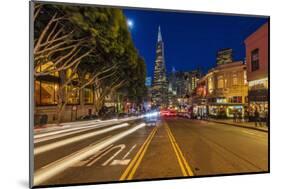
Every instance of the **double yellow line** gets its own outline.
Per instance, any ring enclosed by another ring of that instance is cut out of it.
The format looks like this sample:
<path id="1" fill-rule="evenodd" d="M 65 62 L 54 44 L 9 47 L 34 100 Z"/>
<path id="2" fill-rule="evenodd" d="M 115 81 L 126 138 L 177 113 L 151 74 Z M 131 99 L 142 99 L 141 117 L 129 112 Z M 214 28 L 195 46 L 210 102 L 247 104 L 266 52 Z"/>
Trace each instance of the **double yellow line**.
<path id="1" fill-rule="evenodd" d="M 131 180 L 133 177 L 143 158 L 145 153 L 146 152 L 149 145 L 156 132 L 157 128 L 156 126 L 151 132 L 146 140 L 143 144 L 140 149 L 135 156 L 120 178 L 120 180 Z"/>
<path id="2" fill-rule="evenodd" d="M 178 145 L 170 129 L 166 123 L 165 124 L 165 128 L 166 130 L 171 143 L 174 150 L 179 164 L 182 172 L 183 176 L 194 176 L 194 174 L 190 166 L 187 162 L 183 155 L 183 154 Z"/>

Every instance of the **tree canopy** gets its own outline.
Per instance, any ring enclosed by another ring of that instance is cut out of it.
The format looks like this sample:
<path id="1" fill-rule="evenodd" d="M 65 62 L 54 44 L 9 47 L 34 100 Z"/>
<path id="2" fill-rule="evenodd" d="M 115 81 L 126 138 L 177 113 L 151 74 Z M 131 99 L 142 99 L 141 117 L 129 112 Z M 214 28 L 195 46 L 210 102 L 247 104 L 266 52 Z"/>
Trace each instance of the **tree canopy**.
<path id="1" fill-rule="evenodd" d="M 80 6 L 62 5 L 35 3 L 34 16 L 34 77 L 48 75 L 58 72 L 62 72 L 71 69 L 73 74 L 80 75 L 78 83 L 80 89 L 91 86 L 100 98 L 95 100 L 103 102 L 105 96 L 115 92 L 122 92 L 129 99 L 137 103 L 141 102 L 146 90 L 145 85 L 146 69 L 144 60 L 139 54 L 135 47 L 122 10 L 115 8 L 107 8 Z M 72 82 L 72 76 L 65 82 L 66 86 Z"/>

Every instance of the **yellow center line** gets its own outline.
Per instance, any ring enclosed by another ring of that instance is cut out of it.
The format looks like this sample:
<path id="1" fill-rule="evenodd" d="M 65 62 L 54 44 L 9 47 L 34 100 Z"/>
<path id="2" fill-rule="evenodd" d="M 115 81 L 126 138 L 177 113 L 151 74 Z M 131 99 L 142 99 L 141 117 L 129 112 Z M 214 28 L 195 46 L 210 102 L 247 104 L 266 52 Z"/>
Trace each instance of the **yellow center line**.
<path id="1" fill-rule="evenodd" d="M 133 177 L 144 155 L 147 150 L 148 147 L 152 139 L 156 132 L 157 128 L 156 126 L 151 132 L 144 143 L 143 144 L 140 149 L 135 156 L 120 178 L 119 180 L 131 180 Z"/>
<path id="2" fill-rule="evenodd" d="M 187 162 L 183 155 L 183 154 L 178 145 L 170 129 L 166 123 L 165 122 L 165 127 L 169 138 L 176 155 L 179 164 L 182 172 L 183 174 L 183 176 L 194 176 L 194 174 L 190 166 Z"/>

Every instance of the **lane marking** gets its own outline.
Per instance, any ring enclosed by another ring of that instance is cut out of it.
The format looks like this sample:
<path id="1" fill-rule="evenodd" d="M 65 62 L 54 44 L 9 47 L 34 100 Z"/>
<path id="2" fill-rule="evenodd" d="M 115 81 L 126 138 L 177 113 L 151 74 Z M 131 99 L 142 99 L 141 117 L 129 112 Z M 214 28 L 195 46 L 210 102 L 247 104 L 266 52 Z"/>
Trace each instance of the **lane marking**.
<path id="1" fill-rule="evenodd" d="M 182 172 L 183 176 L 194 176 L 194 174 L 190 166 L 187 162 L 185 158 L 176 141 L 175 138 L 172 133 L 170 129 L 166 123 L 164 123 L 165 127 L 166 130 L 171 143 L 174 150 L 179 164 Z"/>
<path id="2" fill-rule="evenodd" d="M 49 179 L 62 172 L 73 165 L 74 164 L 93 155 L 104 148 L 131 134 L 139 129 L 143 128 L 146 124 L 145 123 L 141 123 L 141 124 L 115 135 L 114 136 L 99 143 L 93 146 L 87 147 L 83 149 L 76 154 L 67 158 L 44 169 L 40 169 L 34 173 L 34 185 L 39 185 Z"/>
<path id="3" fill-rule="evenodd" d="M 34 151 L 34 155 L 37 155 L 47 151 L 55 149 L 69 144 L 77 142 L 83 140 L 99 135 L 115 130 L 121 128 L 129 126 L 129 124 L 128 123 L 124 123 L 122 124 L 113 126 L 113 127 L 108 128 L 85 134 L 69 138 L 59 141 L 53 143 L 40 146 L 35 148 Z"/>
<path id="4" fill-rule="evenodd" d="M 116 148 L 121 148 L 116 152 L 107 160 L 101 165 L 104 166 L 105 166 L 117 156 L 126 146 L 125 144 L 121 144 L 121 145 L 114 146 L 113 149 L 112 147 L 110 151 Z"/>
<path id="5" fill-rule="evenodd" d="M 133 150 L 136 146 L 136 145 L 137 144 L 133 145 L 129 151 L 124 155 L 122 159 L 127 159 L 125 158 L 129 156 L 129 155 Z"/>
<path id="6" fill-rule="evenodd" d="M 157 127 L 155 127 L 151 132 L 139 150 L 129 165 L 121 176 L 119 180 L 131 180 L 133 177 L 147 149 L 151 141 L 157 130 Z"/>
<path id="7" fill-rule="evenodd" d="M 129 164 L 130 160 L 131 159 L 124 159 L 120 160 L 113 160 L 111 164 L 110 165 L 110 166 L 119 165 L 125 165 Z"/>

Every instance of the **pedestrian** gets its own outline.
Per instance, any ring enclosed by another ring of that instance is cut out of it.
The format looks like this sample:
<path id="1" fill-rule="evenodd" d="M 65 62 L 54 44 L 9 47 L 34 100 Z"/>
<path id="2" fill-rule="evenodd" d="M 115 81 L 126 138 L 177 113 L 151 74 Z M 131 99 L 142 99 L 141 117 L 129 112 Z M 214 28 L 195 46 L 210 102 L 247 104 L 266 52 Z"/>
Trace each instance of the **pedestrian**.
<path id="1" fill-rule="evenodd" d="M 236 122 L 236 111 L 234 109 L 233 116 L 233 122 Z"/>
<path id="2" fill-rule="evenodd" d="M 248 120 L 249 118 L 249 112 L 247 108 L 244 113 L 244 121 L 246 122 L 250 121 Z"/>
<path id="3" fill-rule="evenodd" d="M 256 108 L 254 113 L 255 119 L 255 126 L 257 127 L 260 123 L 260 117 L 259 113 L 257 109 Z"/>
<path id="4" fill-rule="evenodd" d="M 269 124 L 267 123 L 269 123 L 268 118 L 268 111 L 265 112 L 265 119 L 267 128 Z"/>
<path id="5" fill-rule="evenodd" d="M 238 121 L 241 122 L 242 122 L 242 114 L 241 109 L 238 113 Z"/>

